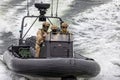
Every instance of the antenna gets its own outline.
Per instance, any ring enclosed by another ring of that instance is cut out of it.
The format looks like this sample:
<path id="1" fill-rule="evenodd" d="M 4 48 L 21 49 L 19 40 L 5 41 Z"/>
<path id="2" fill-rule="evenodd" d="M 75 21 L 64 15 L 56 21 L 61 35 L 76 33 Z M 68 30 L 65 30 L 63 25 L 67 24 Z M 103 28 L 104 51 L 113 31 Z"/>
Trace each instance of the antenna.
<path id="1" fill-rule="evenodd" d="M 58 8 L 59 0 L 57 0 L 56 12 L 56 18 L 58 15 Z"/>
<path id="2" fill-rule="evenodd" d="M 52 1 L 51 5 L 52 3 L 51 10 L 51 15 L 53 18 L 53 0 Z"/>
<path id="3" fill-rule="evenodd" d="M 27 0 L 27 16 L 29 16 L 29 1 Z"/>

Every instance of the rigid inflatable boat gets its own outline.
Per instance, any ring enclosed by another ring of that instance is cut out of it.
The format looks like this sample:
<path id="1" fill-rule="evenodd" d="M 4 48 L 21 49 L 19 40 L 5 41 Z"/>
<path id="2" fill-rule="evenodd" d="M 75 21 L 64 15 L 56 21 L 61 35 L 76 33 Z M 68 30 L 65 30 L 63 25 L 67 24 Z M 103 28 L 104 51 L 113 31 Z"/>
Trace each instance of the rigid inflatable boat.
<path id="1" fill-rule="evenodd" d="M 55 35 L 50 33 L 46 38 L 44 42 L 41 47 L 42 49 L 40 58 L 35 58 L 34 56 L 35 52 L 34 47 L 35 40 L 35 36 L 30 37 L 25 40 L 23 38 L 23 34 L 24 22 L 25 18 L 39 18 L 39 21 L 44 21 L 49 18 L 56 18 L 60 20 L 62 24 L 63 20 L 59 17 L 48 16 L 44 16 L 45 13 L 47 8 L 51 5 L 47 4 L 40 4 L 38 3 L 34 5 L 36 6 L 40 12 L 40 15 L 38 16 L 25 16 L 22 21 L 22 24 L 20 34 L 19 45 L 14 45 L 10 46 L 3 56 L 5 62 L 9 69 L 15 72 L 26 74 L 39 75 L 39 76 L 52 77 L 65 77 L 69 76 L 80 77 L 94 77 L 98 75 L 100 71 L 100 67 L 98 63 L 93 59 L 85 57 L 81 55 L 75 54 L 73 50 L 73 43 L 72 34 L 68 34 L 66 35 L 60 34 L 55 40 L 54 37 Z"/>

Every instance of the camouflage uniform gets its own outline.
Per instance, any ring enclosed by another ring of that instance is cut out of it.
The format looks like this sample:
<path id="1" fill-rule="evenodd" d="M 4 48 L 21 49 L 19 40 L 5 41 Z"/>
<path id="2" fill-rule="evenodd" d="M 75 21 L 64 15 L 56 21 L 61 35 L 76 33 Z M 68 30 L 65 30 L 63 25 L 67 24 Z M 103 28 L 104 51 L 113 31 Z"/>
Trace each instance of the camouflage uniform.
<path id="1" fill-rule="evenodd" d="M 35 57 L 39 57 L 40 55 L 40 47 L 42 46 L 40 46 L 44 41 L 48 33 L 49 32 L 47 32 L 50 25 L 48 22 L 44 22 L 43 25 L 42 29 L 39 29 L 37 33 L 36 39 L 36 43 L 35 48 L 36 52 Z"/>

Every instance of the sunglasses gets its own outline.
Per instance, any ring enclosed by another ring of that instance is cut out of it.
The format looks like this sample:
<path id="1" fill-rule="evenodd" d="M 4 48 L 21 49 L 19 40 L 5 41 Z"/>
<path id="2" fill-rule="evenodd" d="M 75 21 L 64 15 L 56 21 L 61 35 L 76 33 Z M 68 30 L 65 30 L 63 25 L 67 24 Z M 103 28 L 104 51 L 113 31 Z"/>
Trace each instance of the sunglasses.
<path id="1" fill-rule="evenodd" d="M 61 27 L 64 28 L 68 28 L 66 27 Z"/>
<path id="2" fill-rule="evenodd" d="M 44 26 L 48 28 L 50 26 Z"/>

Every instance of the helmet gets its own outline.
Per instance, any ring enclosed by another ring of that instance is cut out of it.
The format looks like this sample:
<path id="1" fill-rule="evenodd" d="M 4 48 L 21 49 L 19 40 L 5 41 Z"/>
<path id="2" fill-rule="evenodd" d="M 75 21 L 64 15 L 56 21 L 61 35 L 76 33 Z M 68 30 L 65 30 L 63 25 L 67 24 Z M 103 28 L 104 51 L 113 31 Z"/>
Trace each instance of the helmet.
<path id="1" fill-rule="evenodd" d="M 61 33 L 65 33 L 65 35 L 68 31 L 67 30 L 68 24 L 64 22 L 61 24 Z"/>
<path id="2" fill-rule="evenodd" d="M 56 25 L 52 25 L 51 28 L 53 34 L 56 34 L 58 29 L 58 27 Z"/>
<path id="3" fill-rule="evenodd" d="M 50 25 L 50 23 L 46 22 L 44 22 L 43 25 L 43 27 L 49 27 Z"/>
<path id="4" fill-rule="evenodd" d="M 51 28 L 51 30 L 57 29 L 57 26 L 56 25 L 52 25 Z"/>
<path id="5" fill-rule="evenodd" d="M 68 27 L 68 24 L 64 22 L 61 24 L 61 27 Z"/>
<path id="6" fill-rule="evenodd" d="M 47 32 L 50 25 L 48 22 L 44 22 L 43 25 L 43 29 L 46 33 Z"/>

